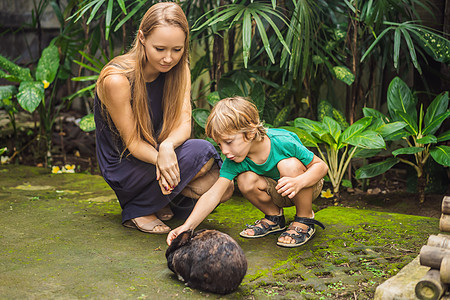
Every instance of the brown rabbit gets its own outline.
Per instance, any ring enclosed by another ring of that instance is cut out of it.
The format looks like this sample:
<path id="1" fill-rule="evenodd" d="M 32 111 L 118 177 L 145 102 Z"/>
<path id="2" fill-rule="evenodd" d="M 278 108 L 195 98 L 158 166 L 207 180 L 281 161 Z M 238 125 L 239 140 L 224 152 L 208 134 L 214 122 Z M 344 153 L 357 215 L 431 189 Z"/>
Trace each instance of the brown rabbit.
<path id="1" fill-rule="evenodd" d="M 194 233 L 190 230 L 182 233 L 172 241 L 166 252 L 166 256 L 169 269 L 178 275 L 179 279 L 185 281 L 189 287 L 219 294 L 227 294 L 232 292 L 237 289 L 245 275 L 247 270 L 247 261 L 243 251 L 236 241 L 226 234 L 215 230 L 207 230 L 203 229 Z"/>

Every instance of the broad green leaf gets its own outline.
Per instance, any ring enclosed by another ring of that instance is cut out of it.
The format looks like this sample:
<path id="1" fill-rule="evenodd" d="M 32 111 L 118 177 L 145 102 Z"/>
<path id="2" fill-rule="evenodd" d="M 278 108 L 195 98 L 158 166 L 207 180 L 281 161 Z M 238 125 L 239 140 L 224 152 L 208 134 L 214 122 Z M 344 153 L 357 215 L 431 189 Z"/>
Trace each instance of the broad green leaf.
<path id="1" fill-rule="evenodd" d="M 410 134 L 407 130 L 402 129 L 404 130 L 400 130 L 389 135 L 384 137 L 385 141 L 394 141 L 411 136 L 411 132 Z"/>
<path id="2" fill-rule="evenodd" d="M 322 126 L 330 135 L 333 139 L 336 144 L 339 139 L 340 134 L 341 136 L 341 128 L 339 124 L 333 119 L 327 116 L 325 116 L 323 122 L 322 121 Z"/>
<path id="3" fill-rule="evenodd" d="M 363 109 L 363 113 L 365 117 L 371 116 L 375 118 L 373 119 L 379 119 L 383 122 L 385 123 L 389 122 L 389 119 L 382 113 L 375 109 L 371 108 L 364 107 Z"/>
<path id="4" fill-rule="evenodd" d="M 218 91 L 216 91 L 209 93 L 207 97 L 207 101 L 212 107 L 216 106 L 214 105 L 221 100 Z"/>
<path id="5" fill-rule="evenodd" d="M 404 122 L 398 121 L 399 122 L 394 122 L 386 124 L 383 125 L 376 129 L 375 131 L 382 135 L 384 137 L 386 137 L 402 129 L 408 125 Z"/>
<path id="6" fill-rule="evenodd" d="M 445 132 L 444 132 L 437 137 L 437 141 L 440 142 L 441 142 L 445 141 L 450 140 L 450 130 L 449 130 Z"/>
<path id="7" fill-rule="evenodd" d="M 11 85 L 6 85 L 8 86 L 0 86 L 0 100 L 4 99 L 8 99 L 12 97 L 17 94 L 17 89 L 15 86 Z"/>
<path id="8" fill-rule="evenodd" d="M 351 181 L 347 179 L 343 179 L 341 182 L 341 184 L 343 187 L 352 188 L 352 183 Z"/>
<path id="9" fill-rule="evenodd" d="M 411 134 L 416 135 L 418 134 L 418 126 L 417 124 L 410 115 L 402 111 L 397 110 L 395 113 L 396 113 L 397 117 L 397 119 L 406 123 L 405 129 L 411 133 Z"/>
<path id="10" fill-rule="evenodd" d="M 88 132 L 92 131 L 96 129 L 96 126 L 94 118 L 94 114 L 91 113 L 83 117 L 80 121 L 80 127 L 83 131 Z"/>
<path id="11" fill-rule="evenodd" d="M 377 176 L 386 172 L 400 161 L 399 159 L 391 157 L 383 161 L 367 165 L 362 167 L 355 172 L 355 177 L 358 179 L 362 179 L 371 178 Z"/>
<path id="12" fill-rule="evenodd" d="M 441 125 L 450 115 L 450 110 L 438 116 L 436 116 L 430 124 L 424 128 L 423 133 L 425 135 L 438 130 L 436 129 L 439 129 Z"/>
<path id="13" fill-rule="evenodd" d="M 319 141 L 314 137 L 308 133 L 304 130 L 296 127 L 288 126 L 281 126 L 279 128 L 288 130 L 296 134 L 300 139 L 302 143 L 305 147 L 316 147 L 317 149 Z"/>
<path id="14" fill-rule="evenodd" d="M 341 138 L 341 143 L 348 143 L 348 140 L 358 135 L 362 132 L 371 124 L 372 118 L 373 117 L 364 117 L 354 123 L 350 126 L 342 133 Z"/>
<path id="15" fill-rule="evenodd" d="M 336 66 L 332 69 L 336 78 L 342 81 L 348 85 L 350 85 L 354 82 L 355 76 L 347 67 L 343 66 Z"/>
<path id="16" fill-rule="evenodd" d="M 446 92 L 438 95 L 432 102 L 428 107 L 425 116 L 424 121 L 425 127 L 427 127 L 433 122 L 436 117 L 446 112 L 449 106 L 449 103 L 448 92 Z M 431 129 L 430 128 L 429 134 L 433 134 L 438 130 L 439 126 L 436 127 Z"/>
<path id="17" fill-rule="evenodd" d="M 435 161 L 444 166 L 450 166 L 450 146 L 442 145 L 438 145 L 440 146 L 432 147 L 430 150 L 430 154 L 433 158 Z"/>
<path id="18" fill-rule="evenodd" d="M 348 128 L 349 126 L 348 122 L 347 122 L 345 117 L 343 113 L 340 111 L 334 108 L 333 107 L 332 114 L 333 118 L 340 126 L 342 130 L 344 130 Z"/>
<path id="19" fill-rule="evenodd" d="M 333 107 L 330 102 L 329 102 L 325 100 L 321 100 L 318 105 L 317 108 L 317 119 L 321 122 L 322 122 L 325 116 L 332 117 L 333 117 L 332 110 L 333 112 Z"/>
<path id="20" fill-rule="evenodd" d="M 317 138 L 322 142 L 325 143 L 331 147 L 331 148 L 336 150 L 338 146 L 337 142 L 329 132 L 326 132 L 320 135 L 315 132 L 312 132 L 312 135 Z"/>
<path id="21" fill-rule="evenodd" d="M 292 110 L 292 107 L 290 106 L 284 106 L 274 119 L 273 124 L 274 127 L 278 127 L 285 124 L 289 115 L 289 114 Z"/>
<path id="22" fill-rule="evenodd" d="M 192 110 L 192 116 L 194 120 L 197 124 L 203 128 L 205 128 L 206 124 L 206 122 L 210 113 L 210 111 L 206 109 L 201 108 L 197 108 Z"/>
<path id="23" fill-rule="evenodd" d="M 384 140 L 381 135 L 373 131 L 369 130 L 365 130 L 357 135 L 347 139 L 347 143 L 357 147 L 369 149 L 376 149 L 385 148 L 386 146 Z"/>
<path id="24" fill-rule="evenodd" d="M 433 135 L 429 135 L 425 136 L 421 138 L 416 140 L 416 142 L 420 144 L 424 144 L 437 143 L 437 138 Z"/>
<path id="25" fill-rule="evenodd" d="M 242 92 L 239 88 L 238 85 L 231 80 L 226 78 L 221 78 L 218 84 L 218 89 L 219 95 L 221 99 L 229 97 L 240 96 L 244 96 Z"/>
<path id="26" fill-rule="evenodd" d="M 11 82 L 19 82 L 22 81 L 18 78 L 12 75 L 8 74 L 1 70 L 0 71 L 0 78 L 3 78 Z"/>
<path id="27" fill-rule="evenodd" d="M 369 149 L 357 148 L 353 156 L 355 158 L 366 158 L 373 157 L 380 153 L 381 151 L 381 149 Z"/>
<path id="28" fill-rule="evenodd" d="M 22 81 L 19 87 L 19 92 L 17 96 L 18 101 L 22 108 L 31 113 L 39 106 L 44 97 L 44 85 L 42 82 L 34 81 Z"/>
<path id="29" fill-rule="evenodd" d="M 52 83 L 56 76 L 59 66 L 59 61 L 60 61 L 58 49 L 55 45 L 51 45 L 44 49 L 38 63 L 36 70 L 36 81 L 47 81 L 48 83 Z"/>
<path id="30" fill-rule="evenodd" d="M 394 156 L 406 154 L 413 154 L 421 152 L 426 148 L 422 147 L 409 147 L 407 148 L 401 148 L 394 151 L 392 151 L 392 153 Z"/>
<path id="31" fill-rule="evenodd" d="M 391 118 L 395 121 L 399 121 L 396 111 L 400 111 L 408 114 L 413 121 L 413 123 L 417 123 L 417 117 L 416 104 L 417 100 L 414 98 L 412 93 L 408 86 L 399 77 L 395 77 L 391 82 L 388 89 L 387 96 L 387 104 L 388 108 Z"/>
<path id="32" fill-rule="evenodd" d="M 12 77 L 12 79 L 16 78 L 20 81 L 31 81 L 33 80 L 31 76 L 30 69 L 26 68 L 23 68 L 15 64 L 2 55 L 0 55 L 0 69 L 2 69 L 9 73 Z M 8 78 L 1 76 L 4 78 L 8 79 Z M 2 72 L 5 74 L 7 73 Z M 11 80 L 14 81 L 16 80 Z"/>
<path id="33" fill-rule="evenodd" d="M 250 98 L 251 98 L 257 107 L 260 114 L 261 117 L 263 112 L 264 111 L 265 101 L 265 94 L 263 85 L 259 82 L 258 82 L 254 84 L 250 94 Z"/>
<path id="34" fill-rule="evenodd" d="M 322 123 L 305 118 L 296 118 L 294 121 L 294 126 L 304 130 L 308 132 L 324 133 L 325 131 L 323 127 L 322 128 Z"/>
<path id="35" fill-rule="evenodd" d="M 423 28 L 421 28 L 413 32 L 415 33 L 413 36 L 420 46 L 424 48 L 428 54 L 433 57 L 436 61 L 448 64 L 450 63 L 450 41 L 439 34 Z"/>
<path id="36" fill-rule="evenodd" d="M 0 155 L 4 154 L 7 150 L 7 147 L 2 147 L 4 148 L 0 148 Z"/>

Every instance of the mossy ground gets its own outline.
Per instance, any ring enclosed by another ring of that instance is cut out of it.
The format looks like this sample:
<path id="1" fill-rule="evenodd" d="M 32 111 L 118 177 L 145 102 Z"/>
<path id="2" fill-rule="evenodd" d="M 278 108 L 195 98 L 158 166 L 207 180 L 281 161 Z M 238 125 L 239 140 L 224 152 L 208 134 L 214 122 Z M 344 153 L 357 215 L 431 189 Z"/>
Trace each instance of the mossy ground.
<path id="1" fill-rule="evenodd" d="M 196 299 L 206 297 L 205 293 L 189 289 L 167 270 L 164 254 L 166 248 L 165 235 L 149 235 L 121 226 L 120 207 L 114 194 L 101 177 L 87 174 L 50 174 L 46 169 L 20 166 L 0 166 L 0 218 L 3 224 L 0 236 L 0 299 L 49 298 L 75 299 L 82 298 L 149 299 L 172 297 Z M 311 241 L 299 248 L 287 249 L 276 246 L 277 235 L 255 240 L 240 238 L 238 234 L 247 224 L 264 216 L 243 198 L 235 196 L 227 203 L 219 206 L 199 227 L 219 230 L 229 234 L 242 246 L 249 262 L 248 272 L 238 291 L 228 296 L 207 295 L 213 298 L 248 299 L 274 298 L 319 299 L 371 299 L 378 284 L 397 273 L 399 269 L 416 257 L 430 234 L 438 234 L 438 219 L 341 207 L 330 207 L 316 211 L 316 218 L 326 225 L 326 230 L 318 228 L 316 235 Z M 292 220 L 295 210 L 289 207 L 285 212 L 288 223 Z M 172 229 L 183 222 L 175 219 L 168 222 Z"/>

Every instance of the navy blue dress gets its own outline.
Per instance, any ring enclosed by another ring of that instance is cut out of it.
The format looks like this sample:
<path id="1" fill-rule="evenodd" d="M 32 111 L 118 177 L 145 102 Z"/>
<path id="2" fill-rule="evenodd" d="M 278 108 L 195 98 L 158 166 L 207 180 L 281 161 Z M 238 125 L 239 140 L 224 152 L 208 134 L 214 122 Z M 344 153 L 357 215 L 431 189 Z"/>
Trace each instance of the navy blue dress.
<path id="1" fill-rule="evenodd" d="M 178 186 L 168 195 L 163 195 L 156 177 L 156 170 L 155 165 L 141 161 L 129 154 L 128 150 L 123 153 L 124 145 L 113 124 L 105 119 L 106 110 L 102 111 L 101 103 L 96 95 L 94 102 L 94 112 L 96 127 L 96 152 L 101 173 L 105 180 L 116 193 L 122 209 L 122 223 L 130 219 L 155 213 L 170 202 L 178 204 L 171 206 L 176 216 L 186 218 L 195 204 L 195 200 L 184 197 L 180 193 L 205 164 L 209 159 L 214 158 L 220 167 L 222 163 L 220 156 L 212 144 L 207 141 L 198 139 L 190 139 L 175 149 L 178 160 L 181 180 Z M 149 111 L 156 134 L 160 132 L 163 120 L 162 102 L 165 76 L 163 72 L 155 81 L 147 84 Z"/>

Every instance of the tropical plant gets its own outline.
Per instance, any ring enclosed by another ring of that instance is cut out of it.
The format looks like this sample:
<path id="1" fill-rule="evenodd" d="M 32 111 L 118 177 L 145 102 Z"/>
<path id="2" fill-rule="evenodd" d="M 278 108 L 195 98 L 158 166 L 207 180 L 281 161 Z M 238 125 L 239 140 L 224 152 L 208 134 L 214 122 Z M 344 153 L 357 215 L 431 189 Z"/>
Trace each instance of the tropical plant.
<path id="1" fill-rule="evenodd" d="M 10 87 L 10 97 L 14 96 L 17 100 L 19 105 L 27 112 L 32 113 L 38 108 L 40 119 L 41 136 L 46 142 L 47 158 L 50 158 L 52 126 L 59 110 L 55 108 L 52 103 L 53 97 L 45 98 L 45 90 L 54 82 L 60 66 L 59 62 L 60 60 L 58 49 L 52 42 L 48 47 L 44 49 L 40 58 L 33 76 L 32 77 L 30 68 L 22 68 L 0 54 L 0 77 L 13 82 L 19 82 L 18 93 L 13 95 L 14 89 Z"/>
<path id="2" fill-rule="evenodd" d="M 295 119 L 294 124 L 295 128 L 287 128 L 297 133 L 303 143 L 307 147 L 315 147 L 320 156 L 328 165 L 328 176 L 333 187 L 333 192 L 339 200 L 339 189 L 345 173 L 350 162 L 358 149 L 378 149 L 385 148 L 385 143 L 382 136 L 375 131 L 369 128 L 372 121 L 372 117 L 364 117 L 348 127 L 344 130 L 338 122 L 329 116 L 325 116 L 322 122 L 312 120 L 304 118 L 299 118 Z M 344 183 L 348 186 L 348 181 Z"/>
<path id="3" fill-rule="evenodd" d="M 405 125 L 402 129 L 387 137 L 386 140 L 402 140 L 404 143 L 398 143 L 395 148 L 390 150 L 393 156 L 381 162 L 367 165 L 356 171 L 356 178 L 360 179 L 373 177 L 385 172 L 398 163 L 402 162 L 413 167 L 417 174 L 418 182 L 418 190 L 420 203 L 425 202 L 425 188 L 427 179 L 424 173 L 424 167 L 427 160 L 431 157 L 439 164 L 447 167 L 450 166 L 450 147 L 439 143 L 450 140 L 450 130 L 439 133 L 440 128 L 444 121 L 450 116 L 448 91 L 437 95 L 428 107 L 425 113 L 422 103 L 418 112 L 416 107 L 418 100 L 416 96 L 405 83 L 400 78 L 396 77 L 390 83 L 387 95 L 387 100 L 389 115 L 388 117 L 377 111 L 372 109 L 364 109 L 365 115 L 376 117 L 380 126 L 388 126 L 392 124 L 401 122 Z M 412 155 L 413 161 L 407 158 Z"/>

